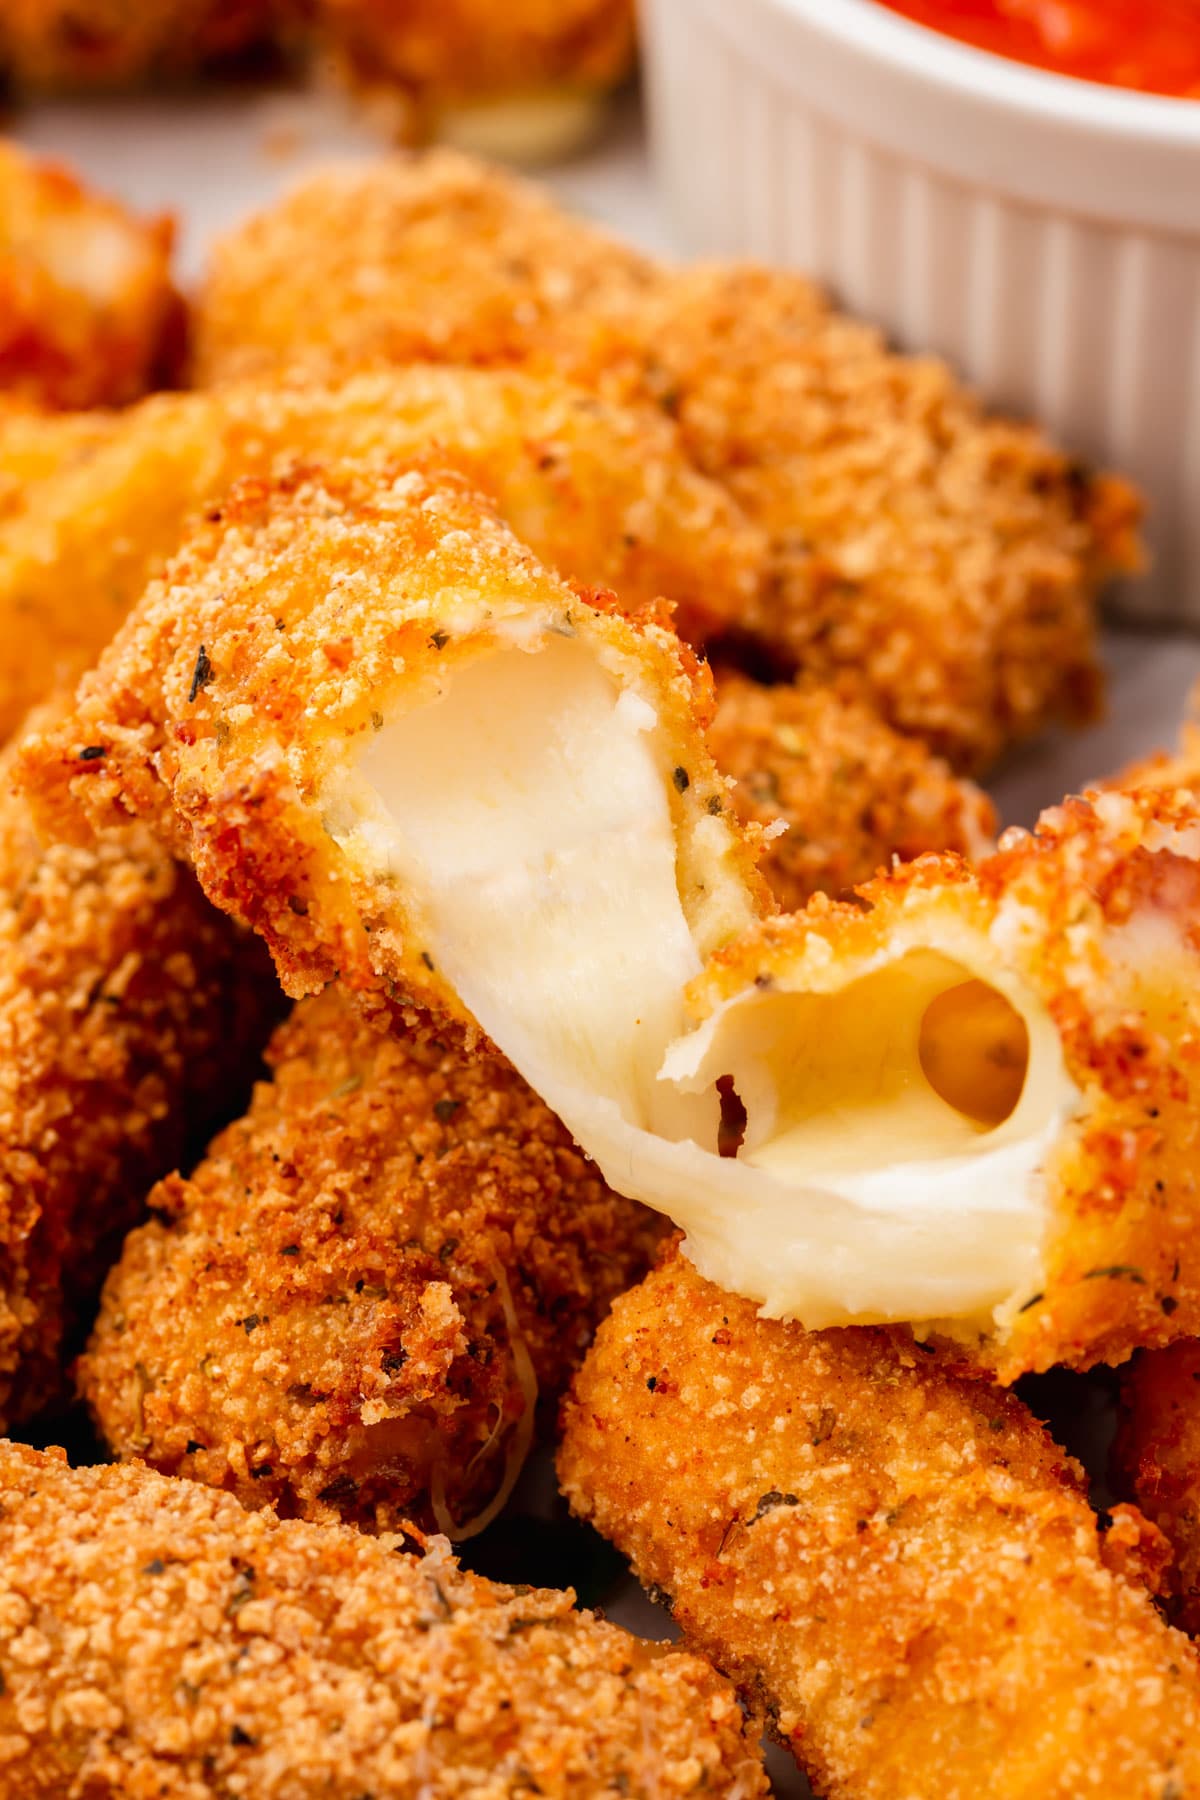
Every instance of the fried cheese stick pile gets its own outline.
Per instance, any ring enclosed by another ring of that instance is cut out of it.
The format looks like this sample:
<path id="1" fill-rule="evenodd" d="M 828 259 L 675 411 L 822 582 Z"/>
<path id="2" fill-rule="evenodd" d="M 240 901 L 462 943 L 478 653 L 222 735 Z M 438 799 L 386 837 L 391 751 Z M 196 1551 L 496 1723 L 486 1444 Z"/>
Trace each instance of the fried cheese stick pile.
<path id="1" fill-rule="evenodd" d="M 233 57 L 265 39 L 267 24 L 281 11 L 268 0 L 116 0 L 6 0 L 0 18 L 0 77 L 17 89 L 30 93 L 123 88 L 161 77 L 177 77 Z"/>
<path id="2" fill-rule="evenodd" d="M 654 403 L 675 420 L 698 468 L 726 485 L 767 538 L 762 583 L 743 621 L 778 659 L 837 685 L 970 771 L 1054 718 L 1086 718 L 1095 708 L 1093 606 L 1098 586 L 1136 561 L 1137 499 L 1124 483 L 1088 472 L 1030 429 L 988 417 L 939 362 L 891 355 L 875 330 L 838 314 L 801 278 L 742 266 L 668 272 L 555 210 L 536 192 L 453 154 L 320 175 L 219 245 L 197 315 L 197 371 L 201 382 L 331 360 L 346 365 L 419 356 L 474 362 L 514 360 L 563 369 L 601 391 Z"/>
<path id="3" fill-rule="evenodd" d="M 1192 1637 L 1200 1631 L 1200 1341 L 1184 1338 L 1165 1348 L 1137 1355 L 1123 1375 L 1121 1393 L 1122 1421 L 1115 1445 L 1114 1464 L 1119 1483 L 1133 1498 L 1149 1520 L 1164 1533 L 1175 1555 L 1169 1571 L 1171 1618 Z"/>
<path id="4" fill-rule="evenodd" d="M 23 1421 L 62 1393 L 62 1361 L 88 1320 L 105 1268 L 141 1211 L 146 1189 L 206 1136 L 246 1089 L 275 1007 L 275 983 L 260 946 L 208 906 L 188 872 L 172 862 L 147 830 L 137 824 L 75 847 L 40 841 L 25 803 L 12 792 L 12 754 L 0 761 L 0 1421 Z"/>
<path id="5" fill-rule="evenodd" d="M 63 723 L 26 746 L 25 773 L 50 822 L 141 815 L 191 859 L 207 894 L 265 935 L 290 992 L 314 991 L 335 976 L 412 1024 L 429 1011 L 492 1037 L 614 1185 L 675 1217 L 704 1273 L 808 1326 L 901 1319 L 925 1325 L 949 1354 L 1012 1377 L 1059 1361 L 1082 1367 L 1194 1330 L 1196 1106 L 1189 1078 L 1196 1040 L 1196 953 L 1188 920 L 1200 894 L 1200 816 L 1189 793 L 1148 790 L 1071 803 L 973 870 L 956 857 L 926 858 L 863 889 L 870 910 L 816 899 L 802 915 L 758 925 L 767 900 L 700 732 L 706 698 L 684 651 L 663 627 L 595 608 L 537 566 L 453 474 L 348 470 L 284 484 L 251 484 L 200 531 L 134 611 Z M 721 1081 L 728 1076 L 747 1113 L 738 1157 L 718 1156 Z"/>
<path id="6" fill-rule="evenodd" d="M 500 1586 L 461 1571 L 439 1543 L 419 1557 L 398 1541 L 242 1511 L 232 1497 L 132 1466 L 70 1470 L 58 1454 L 0 1445 L 0 1798 L 73 1793 L 207 1800 L 234 1793 L 297 1800 L 360 1800 L 369 1793 L 413 1800 L 434 1794 L 500 1800 L 521 1792 L 575 1800 L 609 1792 L 656 1800 L 699 1793 L 748 1800 L 766 1793 L 765 1777 L 732 1691 L 698 1656 L 642 1642 L 572 1605 L 571 1594 Z"/>
<path id="7" fill-rule="evenodd" d="M 179 331 L 179 301 L 169 276 L 173 229 L 170 219 L 139 220 L 116 203 L 88 190 L 63 166 L 33 159 L 14 144 L 0 140 L 0 388 L 51 407 L 76 408 L 123 404 L 145 393 L 166 368 Z"/>
<path id="8" fill-rule="evenodd" d="M 1189 1642 L 1163 1623 L 1143 1588 L 1108 1568 L 1079 1471 L 1012 1395 L 946 1375 L 897 1335 L 863 1329 L 814 1334 L 757 1316 L 753 1306 L 708 1283 L 677 1255 L 616 1303 L 567 1403 L 559 1472 L 571 1504 L 629 1555 L 641 1580 L 669 1597 L 686 1634 L 769 1713 L 826 1800 L 884 1800 L 937 1794 L 940 1800 L 1081 1800 L 1088 1795 L 1154 1800 L 1200 1792 L 1200 1668 Z"/>
<path id="9" fill-rule="evenodd" d="M 616 588 L 630 607 L 670 595 L 681 631 L 699 643 L 734 620 L 750 605 L 762 555 L 760 537 L 720 487 L 692 470 L 669 422 L 649 413 L 606 404 L 553 378 L 535 379 L 517 373 L 417 367 L 361 376 L 339 386 L 234 384 L 213 393 L 157 395 L 120 416 L 76 415 L 34 424 L 23 410 L 0 416 L 0 501 L 13 494 L 0 546 L 0 621 L 10 648 L 0 671 L 0 732 L 10 731 L 24 709 L 64 678 L 74 679 L 98 655 L 146 584 L 181 543 L 191 515 L 215 503 L 234 477 L 268 473 L 278 459 L 411 458 L 433 447 L 492 496 L 519 536 L 571 578 Z M 55 432 L 60 432 L 59 468 L 53 468 Z M 44 454 L 44 470 L 29 466 Z"/>
<path id="10" fill-rule="evenodd" d="M 917 740 L 900 735 L 861 702 L 845 701 L 814 683 L 765 685 L 731 670 L 717 672 L 717 708 L 708 731 L 709 746 L 720 770 L 737 780 L 731 795 L 740 818 L 751 825 L 787 828 L 766 841 L 759 868 L 779 903 L 787 910 L 802 907 L 815 892 L 839 893 L 865 880 L 896 855 L 907 861 L 928 851 L 950 851 L 973 857 L 988 850 L 995 830 L 995 812 L 985 795 L 972 783 L 958 778 Z"/>
<path id="11" fill-rule="evenodd" d="M 410 1520 L 458 1539 L 482 1528 L 506 1500 L 539 1424 L 551 1424 L 556 1401 L 614 1296 L 644 1272 L 663 1222 L 609 1190 L 548 1109 L 498 1057 L 471 1060 L 435 1041 L 392 1036 L 365 1022 L 338 988 L 299 1005 L 267 1053 L 274 1080 L 259 1086 L 247 1116 L 224 1131 L 188 1180 L 173 1175 L 149 1197 L 156 1220 L 133 1233 L 107 1283 L 99 1319 L 78 1383 L 114 1450 L 231 1491 L 245 1504 L 389 1530 Z"/>

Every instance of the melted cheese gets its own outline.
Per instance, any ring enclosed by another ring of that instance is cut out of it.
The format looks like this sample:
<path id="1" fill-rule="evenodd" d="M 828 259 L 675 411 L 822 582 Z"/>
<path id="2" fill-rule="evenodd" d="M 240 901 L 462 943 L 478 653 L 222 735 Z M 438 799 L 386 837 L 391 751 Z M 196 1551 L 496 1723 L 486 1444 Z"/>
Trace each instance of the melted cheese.
<path id="1" fill-rule="evenodd" d="M 872 963 L 847 969 L 831 957 L 802 992 L 752 990 L 727 1002 L 701 1028 L 688 1031 L 682 991 L 703 960 L 679 893 L 670 755 L 652 702 L 605 668 L 584 639 L 536 635 L 487 641 L 417 705 L 386 720 L 357 765 L 372 822 L 359 838 L 416 903 L 432 956 L 486 1032 L 567 1124 L 613 1186 L 666 1212 L 687 1231 L 689 1254 L 712 1279 L 813 1327 L 864 1319 L 983 1321 L 1037 1286 L 1045 1210 L 1043 1170 L 1079 1098 L 1065 1074 L 1056 1031 L 1038 1000 L 1007 973 L 1001 947 L 932 902 Z M 748 1113 L 744 1144 L 737 1159 L 717 1155 L 718 1078 L 730 1074 Z"/>

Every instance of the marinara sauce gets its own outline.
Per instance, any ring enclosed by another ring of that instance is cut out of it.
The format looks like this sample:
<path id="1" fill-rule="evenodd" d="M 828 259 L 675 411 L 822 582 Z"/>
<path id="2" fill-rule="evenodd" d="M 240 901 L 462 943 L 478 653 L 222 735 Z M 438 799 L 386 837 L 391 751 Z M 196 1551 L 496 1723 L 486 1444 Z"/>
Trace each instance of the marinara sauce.
<path id="1" fill-rule="evenodd" d="M 977 48 L 1063 74 L 1118 87 L 1183 98 L 1200 99 L 1200 0 L 881 0 L 890 10 Z"/>

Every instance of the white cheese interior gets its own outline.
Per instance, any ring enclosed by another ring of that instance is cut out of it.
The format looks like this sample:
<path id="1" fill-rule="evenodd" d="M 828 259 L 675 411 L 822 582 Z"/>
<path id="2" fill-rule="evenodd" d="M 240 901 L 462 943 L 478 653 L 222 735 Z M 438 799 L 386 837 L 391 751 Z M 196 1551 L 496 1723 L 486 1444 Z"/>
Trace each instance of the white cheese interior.
<path id="1" fill-rule="evenodd" d="M 674 832 L 652 706 L 605 674 L 579 640 L 551 636 L 535 652 L 500 647 L 457 670 L 439 698 L 385 724 L 359 765 L 390 818 L 389 867 L 425 898 L 431 954 L 478 1021 L 538 1090 L 548 1095 L 566 1083 L 607 1099 L 628 1122 L 671 1138 L 690 1131 L 715 1144 L 716 1105 L 712 1097 L 685 1100 L 655 1077 L 667 1044 L 684 1028 L 683 987 L 702 967 L 676 888 Z"/>
<path id="2" fill-rule="evenodd" d="M 547 636 L 522 648 L 498 642 L 453 669 L 435 698 L 384 723 L 357 766 L 369 789 L 372 852 L 417 900 L 430 954 L 488 1034 L 562 1118 L 614 1186 L 663 1210 L 686 1230 L 693 1260 L 712 1278 L 812 1327 L 864 1319 L 982 1320 L 1036 1289 L 1044 1221 L 1040 1170 L 1079 1098 L 1064 1071 L 1057 1034 L 1039 1002 L 1007 975 L 1000 951 L 980 932 L 927 919 L 870 964 L 845 972 L 831 958 L 817 992 L 749 991 L 728 1002 L 700 1029 L 687 1032 L 682 990 L 702 964 L 678 891 L 669 755 L 652 705 L 602 669 L 584 640 Z M 717 1079 L 729 1073 L 748 1112 L 745 1140 L 737 1159 L 717 1155 Z M 992 1055 L 997 1018 L 1004 1054 Z"/>

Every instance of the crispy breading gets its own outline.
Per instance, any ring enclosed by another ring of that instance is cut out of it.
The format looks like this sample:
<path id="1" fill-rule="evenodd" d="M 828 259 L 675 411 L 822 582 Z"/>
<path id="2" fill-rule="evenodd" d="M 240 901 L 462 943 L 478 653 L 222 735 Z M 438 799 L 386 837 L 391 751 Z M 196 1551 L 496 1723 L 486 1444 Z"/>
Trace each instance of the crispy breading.
<path id="1" fill-rule="evenodd" d="M 181 314 L 169 271 L 174 227 L 168 218 L 143 219 L 88 189 L 63 165 L 35 160 L 13 143 L 0 141 L 0 388 L 48 406 L 82 408 L 126 403 L 147 391 L 167 368 L 172 349 L 178 350 Z"/>
<path id="2" fill-rule="evenodd" d="M 5 1444 L 0 1449 L 0 1746 L 0 1796 L 7 1800 L 72 1793 L 135 1800 L 213 1800 L 233 1793 L 290 1800 L 360 1800 L 368 1793 L 408 1800 L 430 1795 L 498 1800 L 523 1792 L 576 1800 L 611 1792 L 652 1800 L 703 1793 L 745 1800 L 767 1793 L 762 1768 L 731 1690 L 698 1656 L 641 1641 L 572 1605 L 572 1594 L 500 1586 L 461 1571 L 437 1539 L 418 1557 L 400 1541 L 243 1511 L 230 1496 L 133 1466 L 69 1470 L 61 1456 Z"/>
<path id="3" fill-rule="evenodd" d="M 62 1361 L 89 1320 L 106 1267 L 142 1210 L 146 1190 L 228 1115 L 247 1088 L 277 1005 L 274 977 L 260 946 L 208 906 L 190 874 L 172 861 L 144 827 L 134 824 L 78 848 L 40 842 L 25 803 L 11 792 L 12 754 L 0 761 L 0 1421 L 25 1420 L 64 1389 Z"/>
<path id="4" fill-rule="evenodd" d="M 271 22 L 282 10 L 275 0 L 135 0 L 6 0 L 0 18 L 0 75 L 11 85 L 31 93 L 126 88 L 154 78 L 182 76 L 197 69 L 231 59 L 265 39 Z"/>
<path id="5" fill-rule="evenodd" d="M 532 361 L 554 371 L 565 356 L 582 366 L 604 313 L 658 278 L 650 261 L 598 228 L 563 213 L 539 188 L 454 152 L 442 149 L 416 159 L 398 156 L 319 172 L 278 205 L 253 217 L 216 244 L 195 318 L 195 373 L 199 383 L 276 373 L 305 361 L 346 366 L 425 359 L 478 365 Z"/>
<path id="6" fill-rule="evenodd" d="M 158 395 L 118 416 L 92 414 L 45 420 L 6 414 L 0 434 L 0 505 L 11 513 L 0 543 L 0 622 L 9 648 L 0 671 L 0 734 L 11 728 L 25 707 L 59 681 L 76 677 L 101 651 L 147 583 L 180 544 L 191 515 L 216 501 L 234 477 L 266 473 L 277 458 L 407 457 L 436 448 L 491 496 L 519 536 L 568 577 L 614 587 L 631 606 L 669 595 L 682 633 L 699 643 L 746 610 L 761 571 L 762 541 L 721 487 L 694 472 L 680 448 L 674 427 L 651 411 L 609 405 L 552 377 L 541 380 L 514 373 L 419 367 L 358 376 L 342 386 L 233 384 L 215 393 Z M 42 478 L 13 491 L 26 474 Z"/>
<path id="7" fill-rule="evenodd" d="M 973 783 L 958 778 L 917 740 L 901 736 L 865 706 L 811 682 L 765 686 L 736 672 L 717 671 L 717 708 L 707 737 L 721 772 L 737 779 L 731 795 L 740 818 L 766 828 L 781 823 L 787 830 L 768 840 L 759 868 L 785 911 L 802 907 L 816 891 L 837 894 L 866 880 L 895 856 L 908 860 L 928 851 L 953 851 L 970 856 L 985 852 L 996 827 L 992 803 Z"/>
<path id="8" fill-rule="evenodd" d="M 884 1800 L 936 1794 L 940 1800 L 1082 1800 L 1086 1794 L 1149 1800 L 1200 1793 L 1200 1666 L 1189 1643 L 1161 1621 L 1143 1588 L 1106 1568 L 1081 1473 L 1014 1396 L 946 1375 L 897 1335 L 863 1328 L 817 1334 L 757 1317 L 753 1306 L 709 1284 L 677 1256 L 616 1303 L 567 1401 L 559 1472 L 571 1505 L 629 1555 L 642 1582 L 668 1596 L 687 1637 L 773 1713 L 775 1728 L 829 1800 Z"/>
<path id="9" fill-rule="evenodd" d="M 1170 1617 L 1193 1637 L 1200 1631 L 1200 1341 L 1184 1338 L 1166 1348 L 1139 1353 L 1123 1374 L 1121 1393 L 1122 1420 L 1113 1454 L 1117 1478 L 1149 1519 L 1164 1533 L 1175 1555 L 1169 1571 Z"/>
<path id="10" fill-rule="evenodd" d="M 395 878 L 353 766 L 392 717 L 431 699 L 485 651 L 571 644 L 621 686 L 658 759 L 677 844 L 676 875 L 682 907 L 702 945 L 713 947 L 749 921 L 765 898 L 750 849 L 726 814 L 725 788 L 702 743 L 708 693 L 698 664 L 655 618 L 631 621 L 604 592 L 578 593 L 535 561 L 478 495 L 451 471 L 343 469 L 274 482 L 247 482 L 211 514 L 131 614 L 93 674 L 83 679 L 72 716 L 24 745 L 24 770 L 49 819 L 70 835 L 81 811 L 97 822 L 140 814 L 189 858 L 208 896 L 265 936 L 289 993 L 317 992 L 336 974 L 351 988 L 384 994 L 401 1020 L 418 1024 L 426 1008 L 474 1032 L 471 1016 L 428 950 L 429 925 L 416 892 Z"/>
<path id="11" fill-rule="evenodd" d="M 955 1283 L 981 1277 L 980 1313 L 956 1312 L 946 1355 L 994 1368 L 1005 1382 L 1030 1369 L 1123 1361 L 1139 1345 L 1159 1345 L 1200 1328 L 1196 1169 L 1200 1163 L 1200 936 L 1200 805 L 1189 790 L 1146 789 L 1078 797 L 1044 813 L 1035 832 L 1009 831 L 996 854 L 973 868 L 954 856 L 928 857 L 860 886 L 855 904 L 815 899 L 804 913 L 771 921 L 719 954 L 692 994 L 715 1034 L 706 1048 L 745 1095 L 774 1081 L 772 1124 L 808 1116 L 803 1084 L 841 1082 L 818 1090 L 880 1183 L 879 1202 L 846 1203 L 862 1244 L 854 1282 L 874 1281 L 861 1317 L 896 1290 L 903 1255 L 914 1283 L 944 1258 Z M 788 1293 L 798 1281 L 815 1295 L 797 1205 L 787 1249 L 744 1251 L 753 1222 L 745 1213 L 713 1234 L 704 1220 L 691 1244 L 704 1271 L 784 1314 L 806 1315 Z M 859 1024 L 905 1074 L 904 1103 L 928 1106 L 921 1131 L 954 1127 L 953 1139 L 897 1137 L 900 1111 L 872 1113 L 891 1090 L 857 1089 L 847 1049 Z M 827 1219 L 832 1193 L 854 1194 L 855 1149 L 830 1170 L 796 1138 L 790 1152 L 818 1191 L 813 1226 Z M 736 1036 L 736 1016 L 773 1008 L 775 1036 Z M 933 956 L 934 988 L 882 988 Z M 920 1207 L 899 1210 L 906 1164 L 924 1189 Z M 830 1292 L 806 1314 L 808 1324 L 842 1323 Z M 1022 1116 L 1027 1162 L 1002 1161 Z M 801 1059 L 804 1040 L 816 1030 L 824 1049 L 819 1061 Z M 751 1103 L 745 1154 L 762 1155 Z M 929 1320 L 937 1306 L 882 1315 Z M 938 1212 L 931 1210 L 933 1179 L 944 1181 Z M 898 1217 L 913 1236 L 890 1240 Z"/>
<path id="12" fill-rule="evenodd" d="M 244 1504 L 391 1530 L 407 1519 L 457 1538 L 483 1526 L 514 1482 L 536 1428 L 552 1426 L 555 1403 L 614 1296 L 645 1272 L 663 1221 L 609 1190 L 548 1109 L 499 1057 L 469 1060 L 440 1043 L 380 1033 L 335 988 L 298 1006 L 267 1052 L 274 1079 L 259 1086 L 246 1116 L 223 1132 L 188 1180 L 172 1175 L 149 1196 L 156 1219 L 131 1235 L 108 1281 L 92 1344 L 79 1366 L 79 1387 L 116 1452 L 233 1491 Z"/>
<path id="13" fill-rule="evenodd" d="M 874 705 L 897 726 L 920 736 L 960 766 L 977 769 L 1051 719 L 1092 717 L 1099 686 L 1093 635 L 1094 596 L 1102 581 L 1136 563 L 1137 496 L 1125 482 L 1093 474 L 1028 427 L 988 416 L 941 361 L 890 353 L 878 330 L 837 312 L 803 279 L 749 266 L 712 266 L 681 272 L 648 293 L 639 323 L 647 357 L 640 387 L 670 409 L 701 469 L 726 483 L 771 540 L 771 579 L 746 623 L 790 661 Z"/>
<path id="14" fill-rule="evenodd" d="M 1092 717 L 1099 690 L 1092 614 L 1099 585 L 1137 563 L 1138 498 L 1125 482 L 1092 473 L 1030 428 L 990 417 L 940 362 L 891 354 L 875 329 L 837 313 L 802 277 L 738 265 L 671 272 L 622 250 L 524 185 L 446 153 L 317 177 L 220 244 L 197 315 L 197 358 L 200 380 L 329 359 L 345 364 L 424 357 L 475 362 L 516 361 L 559 368 L 604 393 L 652 401 L 676 421 L 699 468 L 728 487 L 768 538 L 763 581 L 742 622 L 783 662 L 835 683 L 970 771 L 1051 720 Z"/>

